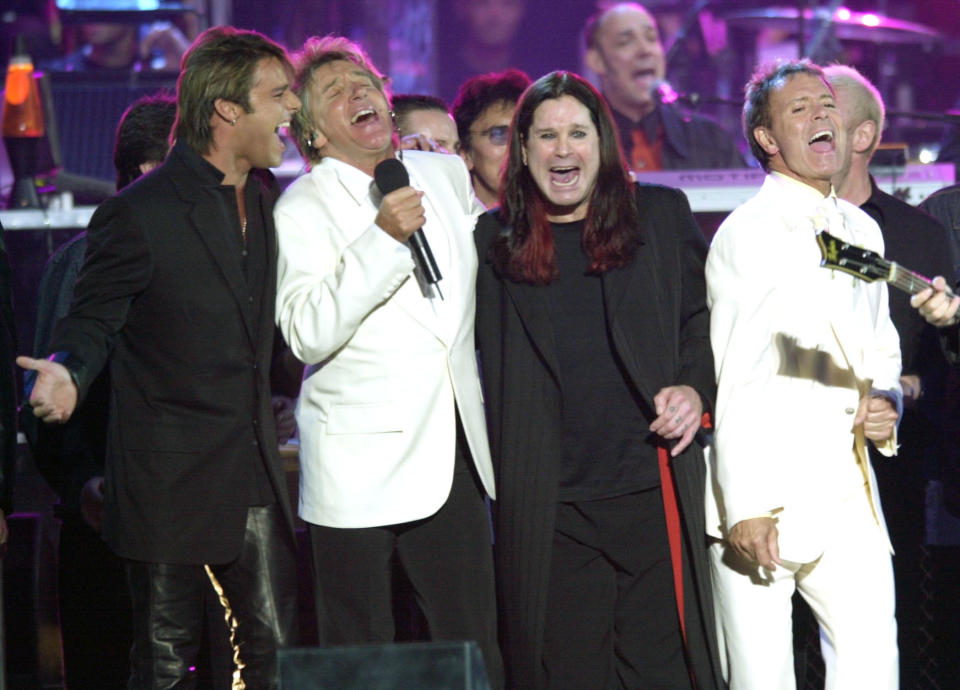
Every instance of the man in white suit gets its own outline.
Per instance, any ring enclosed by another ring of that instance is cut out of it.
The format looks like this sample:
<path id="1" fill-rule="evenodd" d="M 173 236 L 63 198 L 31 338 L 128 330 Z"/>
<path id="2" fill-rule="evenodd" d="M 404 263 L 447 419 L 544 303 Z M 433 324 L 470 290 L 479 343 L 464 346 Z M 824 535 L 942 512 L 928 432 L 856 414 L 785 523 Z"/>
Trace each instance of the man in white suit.
<path id="1" fill-rule="evenodd" d="M 373 180 L 376 164 L 396 157 L 396 143 L 384 80 L 360 48 L 342 37 L 310 38 L 296 57 L 295 91 L 307 102 L 306 113 L 292 123 L 293 134 L 312 169 L 289 187 L 276 206 L 279 255 L 277 322 L 294 353 L 307 364 L 298 405 L 301 479 L 299 514 L 308 524 L 313 555 L 321 644 L 392 642 L 396 631 L 391 608 L 391 564 L 398 561 L 409 579 L 432 639 L 473 639 L 480 644 L 495 688 L 502 671 L 497 646 L 490 529 L 483 493 L 494 498 L 494 484 L 474 344 L 475 279 L 478 264 L 471 232 L 481 208 L 472 194 L 468 170 L 458 156 L 405 150 L 402 159 L 411 183 L 381 196 Z M 436 290 L 422 280 L 406 240 L 421 226 L 443 276 Z"/>
<path id="2" fill-rule="evenodd" d="M 798 588 L 820 622 L 828 688 L 897 688 L 897 653 L 890 548 L 864 446 L 867 438 L 886 456 L 895 453 L 895 427 L 901 398 L 899 341 L 888 311 L 886 287 L 821 267 L 816 236 L 819 230 L 883 253 L 881 230 L 863 211 L 835 196 L 830 181 L 842 163 L 847 139 L 833 96 L 820 68 L 804 60 L 759 70 L 748 84 L 743 121 L 753 153 L 769 173 L 759 193 L 733 212 L 714 237 L 707 261 L 708 303 L 711 309 L 711 338 L 718 374 L 715 449 L 707 508 L 716 603 L 726 645 L 731 690 L 794 688 L 790 597 Z"/>

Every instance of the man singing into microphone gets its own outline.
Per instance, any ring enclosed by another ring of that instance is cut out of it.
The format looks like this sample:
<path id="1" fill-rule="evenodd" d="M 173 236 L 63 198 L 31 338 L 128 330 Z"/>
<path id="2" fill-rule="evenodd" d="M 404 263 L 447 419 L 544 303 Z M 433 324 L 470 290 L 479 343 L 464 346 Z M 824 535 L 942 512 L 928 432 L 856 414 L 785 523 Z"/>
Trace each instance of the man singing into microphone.
<path id="1" fill-rule="evenodd" d="M 395 165 L 397 147 L 384 80 L 360 47 L 341 37 L 310 38 L 295 59 L 295 92 L 303 98 L 303 111 L 292 123 L 294 137 L 311 170 L 288 188 L 274 210 L 279 242 L 277 321 L 294 353 L 307 364 L 297 411 L 301 434 L 299 515 L 308 523 L 313 556 L 321 645 L 393 641 L 396 633 L 391 607 L 391 564 L 398 562 L 410 580 L 432 639 L 477 640 L 496 688 L 502 672 L 497 644 L 490 531 L 483 495 L 495 496 L 474 345 L 474 284 L 477 267 L 472 231 L 481 208 L 473 194 L 468 171 L 460 157 L 415 151 L 402 154 L 409 183 L 391 191 L 374 173 L 382 162 Z M 418 269 L 408 241 L 421 227 L 443 277 L 432 287 Z"/>
<path id="2" fill-rule="evenodd" d="M 745 163 L 733 137 L 715 121 L 702 115 L 683 112 L 660 94 L 658 86 L 662 85 L 666 72 L 666 60 L 656 20 L 646 8 L 636 2 L 623 2 L 601 9 L 588 20 L 583 30 L 586 66 L 598 75 L 602 94 L 610 106 L 619 131 L 620 143 L 629 167 L 637 171 L 649 171 L 683 169 L 743 168 Z"/>

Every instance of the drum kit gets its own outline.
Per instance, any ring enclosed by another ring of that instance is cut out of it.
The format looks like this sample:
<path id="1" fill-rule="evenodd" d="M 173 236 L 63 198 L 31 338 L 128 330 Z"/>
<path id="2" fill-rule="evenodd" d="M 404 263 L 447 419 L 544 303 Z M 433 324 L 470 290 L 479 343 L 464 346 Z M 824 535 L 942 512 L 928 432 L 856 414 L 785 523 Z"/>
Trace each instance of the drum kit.
<path id="1" fill-rule="evenodd" d="M 758 37 L 762 34 L 774 34 L 796 46 L 796 53 L 785 57 L 808 57 L 821 64 L 842 60 L 844 54 L 870 55 L 880 63 L 877 70 L 882 81 L 897 74 L 900 61 L 911 59 L 909 53 L 927 54 L 936 49 L 955 54 L 960 51 L 960 42 L 955 38 L 945 36 L 935 28 L 921 23 L 892 17 L 873 11 L 855 11 L 845 6 L 842 0 L 800 0 L 769 3 L 752 0 L 701 0 L 682 2 L 675 0 L 647 0 L 643 3 L 653 11 L 686 12 L 678 37 L 682 37 L 686 29 L 693 26 L 701 12 L 708 11 L 716 18 L 723 20 L 730 29 Z M 895 108 L 888 111 L 888 115 L 960 124 L 960 113 L 953 111 L 941 113 L 899 112 Z M 888 3 L 878 0 L 877 6 L 901 6 L 907 3 Z M 681 42 L 677 41 L 670 47 L 675 50 Z"/>
<path id="2" fill-rule="evenodd" d="M 919 23 L 890 17 L 878 12 L 866 11 L 854 11 L 844 5 L 842 0 L 831 0 L 824 2 L 801 0 L 780 3 L 758 2 L 754 0 L 699 0 L 684 2 L 676 0 L 646 0 L 642 3 L 653 11 L 686 12 L 685 26 L 690 26 L 701 12 L 708 11 L 734 28 L 757 31 L 773 30 L 797 39 L 801 48 L 801 57 L 813 55 L 802 49 L 818 33 L 826 39 L 848 42 L 861 42 L 879 45 L 915 45 L 929 47 L 945 40 L 936 29 Z"/>
<path id="3" fill-rule="evenodd" d="M 824 6 L 810 7 L 808 2 L 795 2 L 793 6 L 763 7 L 744 9 L 742 2 L 728 2 L 716 13 L 730 25 L 756 29 L 774 29 L 793 34 L 802 39 L 811 31 L 816 32 L 825 30 L 841 41 L 858 41 L 879 44 L 901 44 L 931 45 L 941 39 L 939 32 L 932 28 L 918 23 L 891 18 L 875 12 L 854 12 L 834 1 Z"/>

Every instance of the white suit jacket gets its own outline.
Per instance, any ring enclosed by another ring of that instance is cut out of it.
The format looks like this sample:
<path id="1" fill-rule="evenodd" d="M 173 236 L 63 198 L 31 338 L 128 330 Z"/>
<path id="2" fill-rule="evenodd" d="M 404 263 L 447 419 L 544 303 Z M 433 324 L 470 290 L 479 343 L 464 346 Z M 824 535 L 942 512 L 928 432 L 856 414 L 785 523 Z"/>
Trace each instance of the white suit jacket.
<path id="1" fill-rule="evenodd" d="M 898 336 L 889 316 L 886 284 L 864 282 L 847 274 L 822 268 L 816 233 L 819 229 L 883 254 L 883 240 L 878 225 L 857 207 L 777 173 L 768 175 L 759 193 L 733 212 L 718 229 L 709 251 L 706 272 L 711 321 L 711 338 L 718 378 L 715 437 L 707 495 L 707 533 L 721 538 L 738 521 L 774 512 L 778 519 L 781 557 L 798 562 L 814 561 L 829 541 L 832 513 L 839 503 L 864 490 L 864 476 L 853 452 L 853 420 L 859 403 L 858 379 L 899 398 L 900 353 Z M 871 475 L 868 486 L 879 528 L 885 530 Z"/>
<path id="2" fill-rule="evenodd" d="M 466 167 L 458 156 L 406 151 L 403 160 L 414 188 L 424 191 L 425 233 L 440 270 L 443 299 L 425 297 L 415 275 L 411 251 L 375 225 L 377 192 L 371 197 L 373 178 L 351 166 L 328 157 L 284 191 L 275 208 L 279 252 L 277 323 L 295 355 L 307 364 L 296 413 L 300 437 L 300 515 L 305 521 L 324 526 L 353 528 L 402 523 L 430 516 L 444 504 L 452 484 L 456 436 L 455 401 L 480 479 L 490 497 L 495 495 L 474 341 L 475 281 L 477 262 L 472 233 L 481 208 L 474 196 Z"/>

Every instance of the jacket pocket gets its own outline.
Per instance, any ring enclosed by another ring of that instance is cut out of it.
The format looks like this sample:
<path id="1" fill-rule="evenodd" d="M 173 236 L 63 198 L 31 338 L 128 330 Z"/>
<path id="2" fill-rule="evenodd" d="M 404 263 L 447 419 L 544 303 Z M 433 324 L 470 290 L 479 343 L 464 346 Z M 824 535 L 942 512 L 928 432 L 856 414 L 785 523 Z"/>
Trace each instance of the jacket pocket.
<path id="1" fill-rule="evenodd" d="M 144 451 L 182 453 L 197 453 L 206 451 L 216 444 L 223 441 L 212 432 L 221 429 L 212 429 L 210 425 L 200 425 L 195 422 L 178 423 L 174 422 L 140 421 L 125 420 L 121 425 L 121 441 L 124 449 L 132 451 Z"/>
<path id="2" fill-rule="evenodd" d="M 327 420 L 326 431 L 327 435 L 377 433 L 398 433 L 404 431 L 404 426 L 402 416 L 396 406 L 390 403 L 369 403 L 365 404 L 344 404 L 334 405 L 330 408 Z"/>

